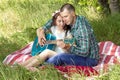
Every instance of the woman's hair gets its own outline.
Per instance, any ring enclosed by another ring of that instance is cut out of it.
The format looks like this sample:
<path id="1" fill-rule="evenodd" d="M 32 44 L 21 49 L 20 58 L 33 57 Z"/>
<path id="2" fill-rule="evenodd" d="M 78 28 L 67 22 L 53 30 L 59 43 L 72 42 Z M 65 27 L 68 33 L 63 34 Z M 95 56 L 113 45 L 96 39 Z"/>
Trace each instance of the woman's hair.
<path id="1" fill-rule="evenodd" d="M 60 12 L 58 12 L 54 14 L 52 18 L 52 22 L 51 26 L 56 26 L 56 20 L 59 15 L 60 17 Z"/>
<path id="2" fill-rule="evenodd" d="M 60 17 L 60 12 L 58 12 L 54 14 L 52 18 L 52 22 L 51 26 L 56 26 L 56 20 L 59 15 Z M 72 28 L 68 25 L 64 25 L 66 26 L 63 26 L 63 28 L 66 32 L 65 33 L 65 38 L 67 36 L 67 32 Z"/>

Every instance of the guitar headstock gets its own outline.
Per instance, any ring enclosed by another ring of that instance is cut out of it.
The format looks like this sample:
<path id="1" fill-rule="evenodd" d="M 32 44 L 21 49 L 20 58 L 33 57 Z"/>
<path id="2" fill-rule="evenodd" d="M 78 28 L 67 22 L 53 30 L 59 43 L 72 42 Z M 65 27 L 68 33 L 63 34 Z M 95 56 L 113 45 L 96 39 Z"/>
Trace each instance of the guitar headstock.
<path id="1" fill-rule="evenodd" d="M 68 38 L 65 38 L 64 41 L 64 43 L 72 45 L 75 44 L 75 38 L 70 38 L 72 39 Z"/>

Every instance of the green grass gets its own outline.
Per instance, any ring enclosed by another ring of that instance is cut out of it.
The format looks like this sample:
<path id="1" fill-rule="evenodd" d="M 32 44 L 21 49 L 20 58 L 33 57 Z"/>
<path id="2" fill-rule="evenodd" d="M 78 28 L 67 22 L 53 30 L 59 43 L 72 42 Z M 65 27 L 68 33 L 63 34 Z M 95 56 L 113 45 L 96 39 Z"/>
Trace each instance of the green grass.
<path id="1" fill-rule="evenodd" d="M 115 43 L 116 44 L 120 45 L 120 21 L 119 23 L 120 19 L 120 14 L 115 14 L 117 15 L 111 15 L 113 16 L 110 15 L 106 17 L 105 16 L 100 19 L 96 20 L 92 20 L 91 23 L 93 27 L 98 40 L 99 41 L 111 41 Z"/>
<path id="2" fill-rule="evenodd" d="M 38 71 L 40 72 L 31 72 L 23 68 L 18 66 L 19 67 L 13 67 L 5 66 L 0 63 L 0 69 L 1 67 L 0 72 L 0 80 L 66 80 L 61 74 L 56 71 L 58 70 L 55 70 L 52 66 L 48 66 L 50 67 L 43 70 Z"/>
<path id="3" fill-rule="evenodd" d="M 20 67 L 15 69 L 8 66 L 3 65 L 2 62 L 5 57 L 12 52 L 17 50 L 23 47 L 30 42 L 33 41 L 36 35 L 36 29 L 39 27 L 43 26 L 45 22 L 51 18 L 51 14 L 56 10 L 60 8 L 60 7 L 63 3 L 68 2 L 68 0 L 48 0 L 48 2 L 47 2 L 44 0 L 0 0 L 0 80 L 65 80 L 65 78 L 55 70 L 51 66 L 50 69 L 46 69 L 48 70 L 33 73 L 26 70 Z M 108 40 L 112 41 L 116 44 L 120 45 L 120 14 L 114 15 L 102 16 L 94 11 L 90 8 L 86 8 L 83 10 L 79 5 L 75 5 L 73 4 L 75 6 L 77 14 L 86 16 L 89 20 L 95 32 L 95 34 L 99 42 L 102 41 L 108 41 Z M 115 76 L 119 76 L 119 66 L 115 66 L 115 68 L 107 75 L 100 78 L 100 80 L 117 80 L 119 79 Z M 69 0 L 69 4 L 70 3 L 72 3 L 72 0 Z"/>

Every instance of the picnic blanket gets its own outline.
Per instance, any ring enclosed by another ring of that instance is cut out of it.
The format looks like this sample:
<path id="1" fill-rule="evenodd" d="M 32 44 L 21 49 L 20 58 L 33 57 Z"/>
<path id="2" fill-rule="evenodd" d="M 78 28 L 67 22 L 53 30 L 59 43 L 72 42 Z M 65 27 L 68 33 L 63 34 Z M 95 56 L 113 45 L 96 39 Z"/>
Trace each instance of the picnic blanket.
<path id="1" fill-rule="evenodd" d="M 98 74 L 102 71 L 103 72 L 107 72 L 110 68 L 111 65 L 120 64 L 120 46 L 117 45 L 110 41 L 102 41 L 104 42 L 99 42 L 98 44 L 100 49 L 99 50 L 100 58 L 99 63 L 98 65 L 94 67 L 76 66 L 55 66 L 55 68 L 61 72 L 63 75 L 64 73 L 70 75 L 74 73 L 77 73 L 81 75 L 82 73 L 86 76 L 90 76 L 91 74 L 94 75 Z M 8 65 L 14 65 L 12 64 L 23 62 L 32 57 L 30 53 L 31 53 L 31 49 L 32 49 L 33 42 L 32 42 L 28 44 L 24 47 L 23 48 L 12 53 L 7 56 L 6 57 L 3 61 L 3 64 Z"/>

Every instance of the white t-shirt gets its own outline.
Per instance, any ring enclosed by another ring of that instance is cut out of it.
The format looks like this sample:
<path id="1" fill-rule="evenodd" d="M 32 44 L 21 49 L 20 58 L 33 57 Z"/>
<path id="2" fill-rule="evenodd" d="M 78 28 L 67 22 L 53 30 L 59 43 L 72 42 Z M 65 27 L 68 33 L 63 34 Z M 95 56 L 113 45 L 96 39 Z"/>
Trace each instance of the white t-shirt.
<path id="1" fill-rule="evenodd" d="M 58 39 L 64 39 L 65 37 L 65 31 L 62 32 L 58 30 L 56 26 L 52 26 L 51 29 L 52 34 L 57 37 L 55 38 Z M 60 53 L 64 53 L 65 51 L 61 48 L 57 46 L 56 45 L 55 52 Z M 70 37 L 71 35 L 69 31 L 68 30 L 67 35 L 66 37 Z"/>

